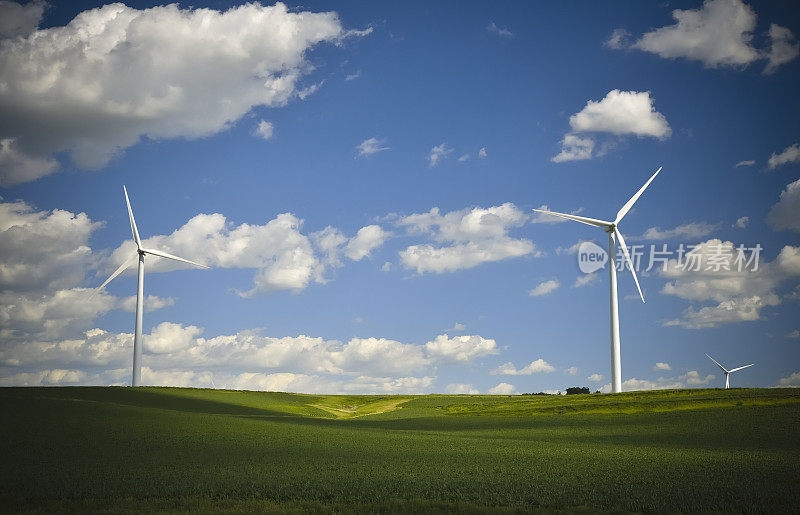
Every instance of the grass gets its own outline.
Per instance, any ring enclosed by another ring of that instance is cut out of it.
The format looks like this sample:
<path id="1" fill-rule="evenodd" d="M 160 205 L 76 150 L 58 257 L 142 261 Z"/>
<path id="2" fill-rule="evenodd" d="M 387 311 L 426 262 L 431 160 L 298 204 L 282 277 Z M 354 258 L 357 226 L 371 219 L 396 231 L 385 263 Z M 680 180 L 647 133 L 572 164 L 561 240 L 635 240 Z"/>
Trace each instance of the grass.
<path id="1" fill-rule="evenodd" d="M 0 430 L 0 509 L 5 512 L 121 511 L 330 512 L 417 512 L 686 511 L 800 512 L 800 445 L 796 436 L 800 417 L 800 390 L 785 389 L 678 390 L 605 395 L 545 396 L 332 396 L 169 388 L 83 388 L 0 388 L 0 411 L 5 415 Z"/>

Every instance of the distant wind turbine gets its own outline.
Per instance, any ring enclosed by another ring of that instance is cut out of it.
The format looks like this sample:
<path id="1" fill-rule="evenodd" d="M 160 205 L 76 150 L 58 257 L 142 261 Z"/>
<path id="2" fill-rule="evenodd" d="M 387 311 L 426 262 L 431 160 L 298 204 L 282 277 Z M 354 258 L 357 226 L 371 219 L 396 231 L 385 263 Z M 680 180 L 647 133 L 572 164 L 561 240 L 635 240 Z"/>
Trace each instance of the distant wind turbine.
<path id="1" fill-rule="evenodd" d="M 754 365 L 755 364 L 750 364 L 729 370 L 728 370 L 713 358 L 707 354 L 705 355 L 714 362 L 725 374 L 725 388 L 728 389 L 729 387 L 729 375 L 734 372 Z"/>
<path id="2" fill-rule="evenodd" d="M 602 228 L 609 234 L 609 265 L 610 287 L 610 315 L 612 378 L 612 393 L 621 393 L 621 369 L 619 323 L 615 247 L 615 238 L 619 240 L 620 247 L 629 266 L 641 298 L 644 304 L 644 298 L 624 239 L 617 227 L 618 224 L 662 169 L 661 166 L 638 191 L 618 212 L 613 222 L 537 209 L 535 211 L 548 214 Z"/>
<path id="3" fill-rule="evenodd" d="M 210 267 L 179 257 L 158 250 L 143 248 L 131 207 L 126 188 L 123 186 L 132 234 L 137 247 L 136 254 L 132 256 L 107 278 L 104 283 L 94 290 L 93 295 L 102 289 L 112 280 L 130 266 L 138 259 L 138 279 L 136 309 L 132 379 L 132 386 L 139 386 L 141 382 L 142 329 L 143 315 L 143 288 L 145 255 L 152 255 L 190 264 L 208 270 Z"/>

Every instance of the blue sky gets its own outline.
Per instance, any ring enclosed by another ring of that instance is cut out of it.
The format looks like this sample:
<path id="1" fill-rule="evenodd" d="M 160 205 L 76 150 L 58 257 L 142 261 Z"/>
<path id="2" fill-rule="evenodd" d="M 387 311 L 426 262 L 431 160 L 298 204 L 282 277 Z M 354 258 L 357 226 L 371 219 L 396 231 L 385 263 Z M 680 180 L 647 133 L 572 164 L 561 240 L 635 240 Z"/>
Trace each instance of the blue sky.
<path id="1" fill-rule="evenodd" d="M 529 392 L 584 386 L 599 390 L 609 383 L 608 277 L 605 271 L 581 287 L 576 255 L 565 250 L 584 239 L 606 245 L 602 232 L 578 223 L 538 223 L 531 209 L 542 207 L 609 220 L 660 165 L 664 169 L 620 225 L 629 244 L 713 245 L 715 241 L 763 247 L 759 271 L 725 274 L 639 273 L 647 304 L 641 304 L 629 273 L 619 274 L 623 378 L 626 389 L 721 386 L 725 380 L 704 352 L 731 367 L 753 362 L 758 365 L 731 376 L 733 386 L 800 385 L 800 289 L 800 117 L 797 7 L 789 3 L 718 2 L 622 3 L 303 3 L 277 7 L 208 1 L 167 8 L 144 2 L 114 8 L 91 2 L 0 4 L 7 13 L 0 50 L 0 161 L 2 300 L 0 371 L 1 384 L 125 384 L 129 381 L 135 285 L 133 270 L 109 284 L 106 293 L 84 300 L 123 260 L 130 236 L 121 185 L 127 186 L 141 235 L 165 250 L 213 266 L 211 271 L 169 268 L 149 261 L 144 292 L 157 297 L 145 315 L 144 381 L 153 384 L 368 393 Z M 258 135 L 262 120 L 272 129 Z"/>

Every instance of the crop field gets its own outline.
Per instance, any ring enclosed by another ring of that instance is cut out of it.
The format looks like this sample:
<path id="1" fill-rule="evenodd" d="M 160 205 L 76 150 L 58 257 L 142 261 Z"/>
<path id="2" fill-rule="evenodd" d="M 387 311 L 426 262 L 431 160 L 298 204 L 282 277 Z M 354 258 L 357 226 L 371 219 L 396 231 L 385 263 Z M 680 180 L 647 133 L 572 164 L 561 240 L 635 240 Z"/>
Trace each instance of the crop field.
<path id="1" fill-rule="evenodd" d="M 408 512 L 705 511 L 800 512 L 800 389 L 675 390 L 607 395 L 529 396 L 432 395 L 424 396 L 335 396 L 172 388 L 0 388 L 0 406 L 4 415 L 0 431 L 0 512 L 98 511 L 347 512 Z"/>

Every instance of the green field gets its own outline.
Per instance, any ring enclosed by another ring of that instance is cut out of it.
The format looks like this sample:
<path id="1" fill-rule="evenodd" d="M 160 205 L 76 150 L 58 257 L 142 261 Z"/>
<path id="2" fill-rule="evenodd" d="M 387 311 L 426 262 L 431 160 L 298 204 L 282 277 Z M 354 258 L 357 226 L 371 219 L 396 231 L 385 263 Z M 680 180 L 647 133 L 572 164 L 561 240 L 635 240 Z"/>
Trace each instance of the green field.
<path id="1" fill-rule="evenodd" d="M 446 512 L 585 511 L 719 511 L 800 512 L 800 389 L 677 390 L 606 395 L 541 396 L 329 396 L 171 388 L 81 388 L 0 388 L 0 407 L 4 416 L 0 431 L 0 510 L 5 511 L 266 511 L 275 510 L 359 512 L 430 511 Z"/>

